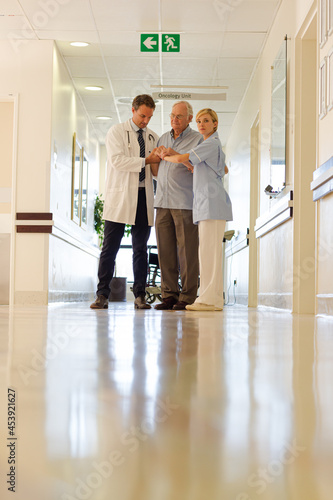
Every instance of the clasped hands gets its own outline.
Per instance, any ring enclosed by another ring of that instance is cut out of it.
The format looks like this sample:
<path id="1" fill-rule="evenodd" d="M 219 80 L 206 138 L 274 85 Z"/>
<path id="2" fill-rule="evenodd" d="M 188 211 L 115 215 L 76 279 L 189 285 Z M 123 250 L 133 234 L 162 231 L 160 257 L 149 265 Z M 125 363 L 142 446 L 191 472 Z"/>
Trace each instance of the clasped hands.
<path id="1" fill-rule="evenodd" d="M 167 148 L 164 146 L 160 146 L 156 148 L 151 152 L 159 159 L 156 161 L 160 162 L 162 160 L 166 159 L 168 162 L 167 157 L 179 154 L 176 151 L 171 148 Z M 183 164 L 187 167 L 189 171 L 193 172 L 193 166 L 187 162 Z"/>

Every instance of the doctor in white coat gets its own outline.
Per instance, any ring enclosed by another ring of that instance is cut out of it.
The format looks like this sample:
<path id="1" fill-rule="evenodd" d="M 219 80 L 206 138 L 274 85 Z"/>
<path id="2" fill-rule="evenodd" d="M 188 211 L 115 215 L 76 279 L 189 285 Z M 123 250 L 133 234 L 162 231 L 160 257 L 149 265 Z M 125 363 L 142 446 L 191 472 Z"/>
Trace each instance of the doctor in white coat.
<path id="1" fill-rule="evenodd" d="M 125 229 L 125 224 L 132 225 L 131 233 L 132 237 L 134 282 L 133 291 L 135 298 L 134 304 L 136 308 L 143 309 L 151 308 L 145 301 L 145 289 L 148 265 L 147 260 L 147 243 L 149 238 L 151 227 L 154 223 L 154 212 L 153 175 L 156 175 L 160 158 L 155 153 L 158 137 L 154 132 L 147 127 L 155 108 L 154 100 L 148 95 L 140 95 L 134 98 L 132 105 L 132 118 L 126 122 L 115 125 L 108 131 L 106 139 L 107 159 L 107 175 L 103 218 L 105 219 L 104 240 L 99 262 L 97 296 L 95 302 L 90 305 L 91 309 L 104 309 L 108 307 L 108 299 L 110 292 L 110 283 L 113 276 L 115 261 Z"/>

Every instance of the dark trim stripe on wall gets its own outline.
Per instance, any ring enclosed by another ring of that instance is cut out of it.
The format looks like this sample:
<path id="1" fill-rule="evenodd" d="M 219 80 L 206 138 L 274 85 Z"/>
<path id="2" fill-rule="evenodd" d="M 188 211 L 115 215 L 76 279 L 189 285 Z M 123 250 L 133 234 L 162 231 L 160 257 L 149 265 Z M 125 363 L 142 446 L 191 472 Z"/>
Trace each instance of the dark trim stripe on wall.
<path id="1" fill-rule="evenodd" d="M 53 216 L 53 214 L 51 213 L 16 213 L 16 220 L 52 220 Z"/>
<path id="2" fill-rule="evenodd" d="M 48 234 L 52 233 L 53 221 L 53 213 L 45 213 L 39 212 L 35 213 L 29 212 L 25 213 L 19 212 L 21 213 L 16 213 L 16 220 L 21 222 L 21 224 L 17 222 L 16 229 L 16 233 L 44 233 Z M 40 224 L 36 224 L 36 222 L 40 222 Z"/>

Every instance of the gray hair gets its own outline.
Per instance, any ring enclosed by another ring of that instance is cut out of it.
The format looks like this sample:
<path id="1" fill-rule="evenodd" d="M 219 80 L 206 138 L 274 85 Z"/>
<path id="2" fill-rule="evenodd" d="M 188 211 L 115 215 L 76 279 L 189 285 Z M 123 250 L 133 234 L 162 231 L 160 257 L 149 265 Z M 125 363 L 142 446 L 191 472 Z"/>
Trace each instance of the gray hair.
<path id="1" fill-rule="evenodd" d="M 177 105 L 180 104 L 184 104 L 186 106 L 187 112 L 187 116 L 193 116 L 193 110 L 192 106 L 189 102 L 185 101 L 178 101 L 173 104 L 172 108 Z"/>

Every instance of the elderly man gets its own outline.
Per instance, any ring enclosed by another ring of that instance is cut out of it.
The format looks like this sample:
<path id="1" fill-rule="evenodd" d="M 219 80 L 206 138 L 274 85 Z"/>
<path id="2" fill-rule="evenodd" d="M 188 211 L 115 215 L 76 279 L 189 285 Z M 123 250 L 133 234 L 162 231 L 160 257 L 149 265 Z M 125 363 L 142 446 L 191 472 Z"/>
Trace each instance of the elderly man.
<path id="1" fill-rule="evenodd" d="M 145 300 L 145 290 L 147 275 L 147 243 L 151 228 L 154 224 L 153 189 L 152 174 L 156 174 L 157 164 L 161 159 L 154 154 L 157 144 L 158 136 L 151 130 L 147 126 L 155 110 L 155 103 L 151 96 L 143 94 L 134 98 L 132 105 L 132 117 L 127 122 L 115 125 L 109 130 L 106 138 L 107 160 L 107 176 L 105 193 L 104 216 L 105 221 L 104 240 L 99 262 L 97 296 L 96 301 L 90 305 L 91 309 L 103 309 L 108 308 L 108 299 L 110 291 L 110 283 L 113 276 L 116 256 L 120 247 L 121 240 L 124 234 L 125 224 L 132 225 L 133 268 L 134 278 L 133 292 L 135 297 L 134 306 L 138 309 L 150 309 Z"/>
<path id="2" fill-rule="evenodd" d="M 172 130 L 162 135 L 158 142 L 157 153 L 162 159 L 159 166 L 157 181 L 157 190 L 155 199 L 156 217 L 155 225 L 161 276 L 162 302 L 154 307 L 158 310 L 184 310 L 187 305 L 193 303 L 197 296 L 199 267 L 198 258 L 198 228 L 193 223 L 192 213 L 193 197 L 193 175 L 184 164 L 174 164 L 163 160 L 163 156 L 186 153 L 203 141 L 201 133 L 191 129 L 189 125 L 193 117 L 193 108 L 187 101 L 179 101 L 174 104 L 170 116 Z M 181 278 L 181 291 L 179 288 L 178 281 L 179 271 Z"/>

